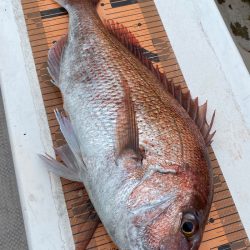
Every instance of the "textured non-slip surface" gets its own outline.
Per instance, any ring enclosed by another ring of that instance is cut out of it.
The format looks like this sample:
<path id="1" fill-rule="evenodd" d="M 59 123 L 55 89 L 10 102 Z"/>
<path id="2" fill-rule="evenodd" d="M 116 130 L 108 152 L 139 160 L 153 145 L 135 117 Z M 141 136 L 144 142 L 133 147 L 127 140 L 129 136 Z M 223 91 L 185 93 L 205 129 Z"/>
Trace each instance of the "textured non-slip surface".
<path id="1" fill-rule="evenodd" d="M 22 3 L 36 67 L 42 93 L 53 140 L 56 146 L 62 143 L 60 132 L 53 111 L 56 108 L 62 109 L 62 99 L 59 90 L 50 83 L 50 78 L 46 70 L 47 64 L 47 56 L 49 47 L 63 35 L 67 34 L 68 19 L 67 12 L 52 0 L 22 0 Z M 180 84 L 185 92 L 187 88 L 183 75 L 173 52 L 169 41 L 154 4 L 153 0 L 101 0 L 99 12 L 105 19 L 112 19 L 122 24 L 130 29 L 140 42 L 145 49 L 145 53 L 150 60 L 159 65 L 159 68 L 165 71 L 170 79 L 176 84 Z M 215 191 L 213 203 L 208 220 L 200 249 L 205 250 L 211 249 L 216 250 L 231 250 L 250 249 L 250 245 L 228 188 L 215 156 L 211 148 L 209 148 L 210 157 L 214 173 L 214 185 Z M 90 235 L 89 234 L 95 215 L 90 217 L 91 208 L 87 194 L 82 184 L 73 182 L 66 180 L 62 180 L 64 192 L 76 248 L 80 250 L 84 246 Z M 101 223 L 96 230 L 86 249 L 110 250 L 116 248 L 107 234 Z"/>
<path id="2" fill-rule="evenodd" d="M 2 99 L 1 90 L 0 91 L 0 250 L 23 250 L 28 249 L 23 219 L 18 191 L 17 186 L 15 172 L 14 167 L 9 140 Z"/>

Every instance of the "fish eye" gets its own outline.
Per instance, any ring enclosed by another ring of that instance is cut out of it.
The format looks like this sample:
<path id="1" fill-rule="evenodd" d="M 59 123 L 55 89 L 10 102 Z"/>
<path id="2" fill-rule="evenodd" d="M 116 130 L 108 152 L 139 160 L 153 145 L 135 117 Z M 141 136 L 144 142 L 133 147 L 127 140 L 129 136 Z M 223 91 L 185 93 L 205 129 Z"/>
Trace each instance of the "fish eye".
<path id="1" fill-rule="evenodd" d="M 192 214 L 185 214 L 183 217 L 181 225 L 181 231 L 186 238 L 191 238 L 197 231 L 199 227 L 199 225 L 198 221 L 194 215 Z"/>
<path id="2" fill-rule="evenodd" d="M 193 222 L 189 221 L 185 221 L 182 225 L 182 233 L 187 237 L 191 237 L 193 234 L 195 226 L 194 226 Z"/>

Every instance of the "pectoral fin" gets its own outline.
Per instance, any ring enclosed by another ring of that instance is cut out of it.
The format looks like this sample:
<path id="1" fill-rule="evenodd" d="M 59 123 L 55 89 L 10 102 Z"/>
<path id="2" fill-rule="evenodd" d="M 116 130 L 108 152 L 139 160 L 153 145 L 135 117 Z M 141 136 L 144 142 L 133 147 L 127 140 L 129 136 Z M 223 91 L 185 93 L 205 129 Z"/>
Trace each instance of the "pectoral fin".
<path id="1" fill-rule="evenodd" d="M 132 150 L 137 157 L 138 155 L 138 159 L 142 160 L 142 155 L 140 151 L 139 144 L 139 139 L 138 128 L 136 118 L 136 114 L 134 108 L 134 104 L 131 97 L 130 89 L 128 83 L 126 79 L 122 79 L 121 85 L 122 85 L 124 92 L 124 99 L 123 104 L 124 102 L 123 108 L 122 108 L 118 111 L 117 124 L 117 157 L 121 156 L 126 150 Z"/>

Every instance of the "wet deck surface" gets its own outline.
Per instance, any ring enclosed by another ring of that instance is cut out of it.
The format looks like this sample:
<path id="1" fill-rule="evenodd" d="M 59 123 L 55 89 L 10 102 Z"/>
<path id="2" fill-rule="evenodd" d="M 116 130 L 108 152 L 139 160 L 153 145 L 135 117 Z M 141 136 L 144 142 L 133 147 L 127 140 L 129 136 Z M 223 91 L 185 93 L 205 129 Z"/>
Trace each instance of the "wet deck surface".
<path id="1" fill-rule="evenodd" d="M 53 140 L 55 146 L 61 145 L 63 141 L 53 111 L 56 108 L 62 109 L 62 99 L 59 90 L 50 83 L 50 78 L 46 70 L 47 64 L 47 55 L 49 47 L 63 35 L 67 33 L 68 16 L 66 11 L 51 0 L 22 0 L 22 3 L 37 71 L 52 136 Z M 183 76 L 159 17 L 155 6 L 153 0 L 112 0 L 114 1 L 102 0 L 98 12 L 106 19 L 112 19 L 117 21 L 130 29 L 135 35 L 145 49 L 146 55 L 163 70 L 167 73 L 168 78 L 172 79 L 174 83 L 182 86 L 183 91 L 187 91 L 186 83 Z M 212 149 L 210 147 L 210 157 L 214 171 L 214 187 L 215 191 L 213 203 L 208 222 L 205 231 L 200 249 L 204 250 L 211 249 L 227 250 L 246 249 L 250 249 L 250 245 L 224 178 Z M 91 229 L 94 220 L 96 219 L 95 214 L 91 208 L 87 194 L 82 184 L 73 182 L 66 180 L 62 180 L 64 192 L 76 248 L 81 250 L 87 241 L 89 241 L 87 249 L 117 249 L 100 223 L 90 241 Z"/>

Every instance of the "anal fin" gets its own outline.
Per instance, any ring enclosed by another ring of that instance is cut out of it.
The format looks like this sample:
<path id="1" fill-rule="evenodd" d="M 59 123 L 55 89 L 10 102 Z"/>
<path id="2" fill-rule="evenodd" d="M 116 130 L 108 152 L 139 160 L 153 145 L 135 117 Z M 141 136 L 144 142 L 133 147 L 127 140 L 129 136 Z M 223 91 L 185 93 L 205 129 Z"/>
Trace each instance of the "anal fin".
<path id="1" fill-rule="evenodd" d="M 78 140 L 75 134 L 74 130 L 70 121 L 67 117 L 63 116 L 56 108 L 55 113 L 56 117 L 58 122 L 60 126 L 60 129 L 71 150 L 75 157 L 79 164 L 79 162 L 83 162 L 83 161 L 79 144 Z"/>
<path id="2" fill-rule="evenodd" d="M 56 154 L 60 156 L 61 160 L 65 163 L 65 165 L 56 160 L 49 156 L 39 155 L 45 163 L 48 170 L 61 177 L 75 181 L 82 181 L 82 174 L 85 169 L 86 171 L 86 166 L 83 160 L 81 153 L 79 144 L 74 132 L 71 124 L 68 118 L 64 117 L 57 109 L 55 112 L 62 134 L 67 142 L 68 143 L 64 145 L 55 149 Z"/>
<path id="3" fill-rule="evenodd" d="M 39 157 L 43 160 L 45 164 L 47 169 L 51 172 L 60 177 L 62 177 L 69 180 L 74 181 L 82 182 L 81 175 L 81 170 L 77 163 L 77 162 L 74 158 L 74 156 L 71 151 L 67 144 L 63 146 L 54 150 L 60 152 L 59 154 L 63 160 L 66 165 L 65 165 L 48 155 L 39 155 Z"/>
<path id="4" fill-rule="evenodd" d="M 67 42 L 67 40 L 68 36 L 66 35 L 62 37 L 50 48 L 48 55 L 48 71 L 53 80 L 53 82 L 57 85 L 59 82 L 60 68 L 60 64 L 64 49 Z"/>

